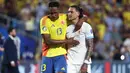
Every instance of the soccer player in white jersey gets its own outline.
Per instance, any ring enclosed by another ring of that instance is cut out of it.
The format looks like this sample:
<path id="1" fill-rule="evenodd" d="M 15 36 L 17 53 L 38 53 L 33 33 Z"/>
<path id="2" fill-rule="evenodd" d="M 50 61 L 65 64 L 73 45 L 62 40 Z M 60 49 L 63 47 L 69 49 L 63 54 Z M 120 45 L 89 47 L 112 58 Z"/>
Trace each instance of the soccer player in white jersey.
<path id="1" fill-rule="evenodd" d="M 80 25 L 81 27 L 77 30 L 75 30 L 75 27 L 78 27 L 75 25 L 79 20 L 82 16 L 83 16 L 81 8 L 77 7 L 79 6 L 73 5 L 74 6 L 70 6 L 68 10 L 68 20 L 72 21 L 73 24 L 69 25 L 67 29 L 67 38 L 74 38 L 74 40 L 77 40 L 81 43 L 78 45 L 73 45 L 67 44 L 69 45 L 67 57 L 68 57 L 67 64 L 68 62 L 67 73 L 91 73 L 91 69 L 90 67 L 91 61 L 91 57 L 90 59 L 93 49 L 93 38 L 94 38 L 92 29 L 90 25 L 88 23 L 84 22 Z"/>

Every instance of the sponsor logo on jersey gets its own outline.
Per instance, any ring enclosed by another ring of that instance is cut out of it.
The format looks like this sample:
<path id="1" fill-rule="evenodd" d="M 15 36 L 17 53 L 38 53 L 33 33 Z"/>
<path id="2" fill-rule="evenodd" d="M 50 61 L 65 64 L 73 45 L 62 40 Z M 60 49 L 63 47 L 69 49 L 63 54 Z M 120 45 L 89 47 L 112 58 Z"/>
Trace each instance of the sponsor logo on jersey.
<path id="1" fill-rule="evenodd" d="M 53 23 L 51 27 L 55 27 L 55 25 Z"/>

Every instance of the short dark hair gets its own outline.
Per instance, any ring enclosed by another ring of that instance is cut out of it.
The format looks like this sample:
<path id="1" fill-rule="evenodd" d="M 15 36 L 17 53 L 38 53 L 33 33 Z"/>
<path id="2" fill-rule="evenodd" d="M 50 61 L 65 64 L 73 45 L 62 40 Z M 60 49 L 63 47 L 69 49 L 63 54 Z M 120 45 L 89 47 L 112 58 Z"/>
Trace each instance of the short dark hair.
<path id="1" fill-rule="evenodd" d="M 78 11 L 80 13 L 79 18 L 82 18 L 83 16 L 83 9 L 76 5 L 71 5 L 73 6 L 69 6 L 76 9 L 76 11 Z"/>
<path id="2" fill-rule="evenodd" d="M 10 32 L 11 32 L 16 28 L 10 27 L 8 29 L 8 34 L 10 34 Z"/>
<path id="3" fill-rule="evenodd" d="M 59 8 L 60 4 L 58 3 L 60 2 L 54 1 L 49 3 L 49 7 L 55 7 Z"/>

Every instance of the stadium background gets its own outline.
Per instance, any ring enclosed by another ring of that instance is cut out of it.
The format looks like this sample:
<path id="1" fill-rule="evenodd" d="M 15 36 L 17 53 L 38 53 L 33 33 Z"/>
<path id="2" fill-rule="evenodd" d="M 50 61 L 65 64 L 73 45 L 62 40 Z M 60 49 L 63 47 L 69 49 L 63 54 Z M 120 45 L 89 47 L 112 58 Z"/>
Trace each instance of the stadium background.
<path id="1" fill-rule="evenodd" d="M 92 67 L 92 73 L 130 73 L 130 23 L 130 0 L 57 0 L 59 1 L 61 5 L 60 7 L 60 11 L 66 13 L 69 5 L 77 4 L 80 5 L 83 9 L 84 10 L 84 14 L 88 16 L 88 23 L 90 23 L 94 31 L 94 37 L 95 35 L 94 42 L 94 52 L 92 58 L 93 62 Z M 19 67 L 20 69 L 20 73 L 39 73 L 41 56 L 41 37 L 39 31 L 39 21 L 41 17 L 47 14 L 48 10 L 47 3 L 52 0 L 0 0 L 0 32 L 1 36 L 0 37 L 0 41 L 3 41 L 8 37 L 7 30 L 8 27 L 12 26 L 17 28 L 17 35 L 20 39 L 21 40 L 20 51 L 20 63 Z M 0 60 L 2 60 L 2 57 L 3 51 L 0 51 Z M 0 46 L 2 46 L 1 42 Z"/>

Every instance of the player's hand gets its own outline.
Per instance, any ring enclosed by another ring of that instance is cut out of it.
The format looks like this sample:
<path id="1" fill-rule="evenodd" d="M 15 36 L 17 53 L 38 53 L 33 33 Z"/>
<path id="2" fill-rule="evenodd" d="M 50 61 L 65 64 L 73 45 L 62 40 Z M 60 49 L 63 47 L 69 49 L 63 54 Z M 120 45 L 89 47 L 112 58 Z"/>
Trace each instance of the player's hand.
<path id="1" fill-rule="evenodd" d="M 14 61 L 11 61 L 10 63 L 12 67 L 15 67 L 16 65 Z"/>
<path id="2" fill-rule="evenodd" d="M 88 56 L 86 60 L 90 61 L 90 56 Z"/>
<path id="3" fill-rule="evenodd" d="M 88 65 L 86 63 L 82 63 L 84 64 L 82 65 L 80 70 L 81 72 L 82 73 L 87 73 L 87 69 Z"/>
<path id="4" fill-rule="evenodd" d="M 80 19 L 75 26 L 75 27 L 74 31 L 78 31 L 81 27 L 84 21 L 83 19 Z"/>
<path id="5" fill-rule="evenodd" d="M 75 38 L 71 38 L 67 40 L 67 44 L 75 45 L 75 46 L 79 44 L 79 41 L 75 40 L 73 39 Z"/>
<path id="6" fill-rule="evenodd" d="M 82 26 L 83 22 L 87 21 L 88 17 L 87 16 L 83 16 L 83 17 L 79 19 L 79 20 L 75 26 L 74 32 L 75 31 L 79 30 Z"/>
<path id="7" fill-rule="evenodd" d="M 0 47 L 0 51 L 5 51 L 3 50 L 5 49 Z"/>

